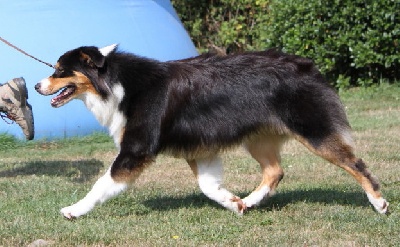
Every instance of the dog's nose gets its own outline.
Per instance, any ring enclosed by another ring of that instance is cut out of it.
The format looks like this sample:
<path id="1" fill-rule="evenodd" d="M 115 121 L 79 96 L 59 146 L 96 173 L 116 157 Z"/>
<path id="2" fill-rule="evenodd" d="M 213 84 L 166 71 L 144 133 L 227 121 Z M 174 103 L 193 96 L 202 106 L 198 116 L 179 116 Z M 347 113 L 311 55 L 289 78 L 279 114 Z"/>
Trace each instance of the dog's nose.
<path id="1" fill-rule="evenodd" d="M 35 85 L 35 89 L 36 91 L 40 90 L 41 85 L 40 82 Z"/>

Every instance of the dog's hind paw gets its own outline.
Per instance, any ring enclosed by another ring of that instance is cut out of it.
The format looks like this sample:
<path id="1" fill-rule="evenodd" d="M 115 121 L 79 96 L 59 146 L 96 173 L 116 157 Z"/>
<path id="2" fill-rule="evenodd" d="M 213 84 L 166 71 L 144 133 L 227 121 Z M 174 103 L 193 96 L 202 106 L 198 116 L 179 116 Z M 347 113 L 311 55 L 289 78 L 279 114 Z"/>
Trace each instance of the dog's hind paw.
<path id="1" fill-rule="evenodd" d="M 374 198 L 371 194 L 367 193 L 368 198 L 370 202 L 379 213 L 383 214 L 387 214 L 389 213 L 388 211 L 389 203 L 383 198 L 382 197 L 378 198 Z"/>

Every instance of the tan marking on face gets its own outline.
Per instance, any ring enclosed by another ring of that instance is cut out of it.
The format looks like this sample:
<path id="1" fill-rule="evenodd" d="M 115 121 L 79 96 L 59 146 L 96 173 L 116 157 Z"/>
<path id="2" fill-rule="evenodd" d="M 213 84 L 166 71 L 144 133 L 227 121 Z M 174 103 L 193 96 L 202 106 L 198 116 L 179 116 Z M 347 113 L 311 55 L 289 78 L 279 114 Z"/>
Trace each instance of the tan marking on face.
<path id="1" fill-rule="evenodd" d="M 76 92 L 74 93 L 76 96 L 85 92 L 89 92 L 97 94 L 97 93 L 91 82 L 85 75 L 80 72 L 74 72 L 74 76 L 70 77 L 60 78 L 55 78 L 51 76 L 48 79 L 50 83 L 45 90 L 47 94 L 53 94 L 57 92 L 61 89 L 69 85 L 73 85 L 76 86 Z"/>
<path id="2" fill-rule="evenodd" d="M 91 81 L 83 74 L 79 72 L 74 72 L 75 76 L 73 77 L 74 79 L 75 86 L 77 87 L 76 94 L 76 95 L 80 95 L 88 92 L 94 94 L 98 94 Z"/>

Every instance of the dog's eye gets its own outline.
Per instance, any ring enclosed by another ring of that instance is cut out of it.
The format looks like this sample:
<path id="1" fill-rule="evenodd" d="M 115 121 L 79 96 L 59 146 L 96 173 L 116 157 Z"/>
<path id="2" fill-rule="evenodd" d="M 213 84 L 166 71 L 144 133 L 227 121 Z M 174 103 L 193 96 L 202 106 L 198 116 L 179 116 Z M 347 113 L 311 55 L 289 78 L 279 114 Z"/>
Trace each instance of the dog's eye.
<path id="1" fill-rule="evenodd" d="M 64 73 L 65 72 L 63 68 L 59 67 L 57 67 L 54 72 L 53 76 L 57 77 L 61 77 Z"/>
<path id="2" fill-rule="evenodd" d="M 60 75 L 60 74 L 64 73 L 64 69 L 62 68 L 57 68 L 56 70 L 56 74 Z"/>

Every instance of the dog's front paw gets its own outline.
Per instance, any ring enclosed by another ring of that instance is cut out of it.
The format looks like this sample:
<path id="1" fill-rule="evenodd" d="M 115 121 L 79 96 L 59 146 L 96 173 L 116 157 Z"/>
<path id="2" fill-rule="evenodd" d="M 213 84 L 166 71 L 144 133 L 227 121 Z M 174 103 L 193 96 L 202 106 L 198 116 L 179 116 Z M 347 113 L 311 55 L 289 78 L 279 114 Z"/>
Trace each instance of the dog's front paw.
<path id="1" fill-rule="evenodd" d="M 231 199 L 232 204 L 231 209 L 231 210 L 235 212 L 239 215 L 243 215 L 243 214 L 247 209 L 247 207 L 245 203 L 239 197 L 235 197 Z"/>
<path id="2" fill-rule="evenodd" d="M 60 211 L 62 215 L 66 218 L 71 220 L 71 219 L 75 218 L 75 217 L 70 209 L 72 207 L 64 207 L 66 208 L 62 208 Z"/>
<path id="3" fill-rule="evenodd" d="M 75 204 L 61 209 L 61 211 L 60 211 L 63 216 L 68 219 L 73 219 L 83 215 L 90 211 L 93 207 L 88 206 L 82 203 L 79 203 L 79 202 Z"/>
<path id="4" fill-rule="evenodd" d="M 79 216 L 76 209 L 74 209 L 74 205 L 71 206 L 62 208 L 60 212 L 61 212 L 61 213 L 65 218 L 70 219 L 70 220 L 80 216 L 80 214 Z"/>

